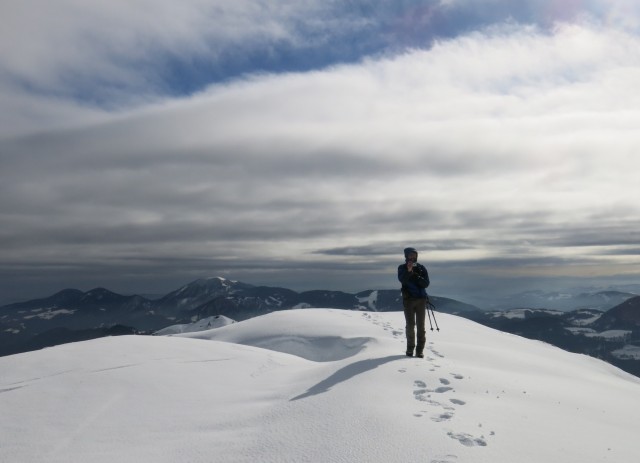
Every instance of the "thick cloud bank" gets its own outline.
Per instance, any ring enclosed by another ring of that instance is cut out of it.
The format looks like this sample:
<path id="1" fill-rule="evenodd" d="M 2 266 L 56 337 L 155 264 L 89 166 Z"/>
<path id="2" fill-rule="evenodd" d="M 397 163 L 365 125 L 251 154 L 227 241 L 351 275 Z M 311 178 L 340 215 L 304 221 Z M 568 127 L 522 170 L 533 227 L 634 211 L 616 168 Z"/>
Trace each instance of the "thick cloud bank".
<path id="1" fill-rule="evenodd" d="M 30 2 L 2 4 L 14 26 L 2 29 L 0 100 L 3 104 L 0 145 L 1 188 L 0 272 L 8 288 L 49 281 L 46 291 L 77 285 L 110 285 L 116 290 L 162 290 L 201 276 L 223 274 L 237 279 L 309 288 L 360 289 L 395 286 L 394 268 L 405 244 L 423 249 L 443 293 L 453 294 L 465 287 L 495 285 L 505 276 L 529 279 L 590 277 L 610 283 L 637 278 L 639 240 L 637 168 L 640 47 L 633 6 L 623 2 L 589 2 L 589 8 L 561 6 L 561 2 L 462 2 L 385 3 L 353 2 L 343 17 L 324 4 L 292 2 L 273 9 L 250 2 L 210 2 L 156 3 L 154 21 L 148 21 L 148 2 L 93 2 L 91 7 L 72 1 L 44 2 L 39 10 L 27 9 Z M 385 30 L 384 43 L 376 43 L 371 32 Z M 175 57 L 191 56 L 194 71 Z M 362 37 L 360 50 L 345 38 Z M 313 56 L 313 63 L 302 63 L 300 56 Z"/>

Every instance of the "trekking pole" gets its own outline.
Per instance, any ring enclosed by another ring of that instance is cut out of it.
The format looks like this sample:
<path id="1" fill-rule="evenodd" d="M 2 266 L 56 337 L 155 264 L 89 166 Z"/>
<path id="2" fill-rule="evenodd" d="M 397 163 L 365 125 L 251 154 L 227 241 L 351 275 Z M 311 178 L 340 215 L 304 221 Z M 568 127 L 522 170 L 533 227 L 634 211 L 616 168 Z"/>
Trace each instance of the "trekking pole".
<path id="1" fill-rule="evenodd" d="M 433 326 L 431 318 L 431 315 L 429 311 L 429 303 L 427 303 L 426 310 L 427 315 L 429 319 L 430 326 L 430 330 L 433 331 Z"/>
<path id="2" fill-rule="evenodd" d="M 435 324 L 437 331 L 440 331 L 435 315 L 434 309 L 435 307 L 429 300 L 427 303 L 427 312 L 428 314 L 430 310 L 432 314 L 428 316 L 431 324 L 431 315 L 432 315 L 433 316 L 433 320 Z M 433 331 L 433 328 L 430 329 Z"/>

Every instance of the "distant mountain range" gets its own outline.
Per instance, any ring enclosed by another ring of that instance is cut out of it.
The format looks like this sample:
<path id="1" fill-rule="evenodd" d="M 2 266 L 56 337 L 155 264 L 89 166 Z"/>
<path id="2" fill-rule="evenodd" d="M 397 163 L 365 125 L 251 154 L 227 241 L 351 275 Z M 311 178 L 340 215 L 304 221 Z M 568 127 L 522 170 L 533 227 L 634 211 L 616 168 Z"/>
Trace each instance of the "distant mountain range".
<path id="1" fill-rule="evenodd" d="M 579 309 L 595 309 L 605 311 L 619 304 L 632 297 L 637 295 L 633 293 L 620 291 L 610 291 L 584 292 L 576 294 L 565 292 L 550 292 L 539 290 L 518 293 L 494 299 L 490 305 L 490 310 L 505 310 L 513 308 L 520 308 L 524 307 L 528 308 L 549 309 L 568 311 Z"/>
<path id="2" fill-rule="evenodd" d="M 180 329 L 193 329 L 186 326 L 219 317 L 224 320 L 239 321 L 276 311 L 298 308 L 331 308 L 385 312 L 402 310 L 400 290 L 368 290 L 354 294 L 339 291 L 319 290 L 299 292 L 284 288 L 260 286 L 215 277 L 194 281 L 157 299 L 149 299 L 138 295 L 124 296 L 100 287 L 86 292 L 73 289 L 66 289 L 46 298 L 0 306 L 0 355 L 9 355 L 64 343 L 120 334 L 150 334 L 164 328 L 184 325 Z M 539 292 L 524 293 L 509 300 L 509 310 L 489 311 L 449 298 L 429 296 L 437 311 L 458 315 L 501 330 L 551 343 L 570 350 L 600 357 L 640 376 L 640 359 L 627 359 L 640 339 L 639 329 L 640 297 L 627 293 L 609 291 L 590 294 L 567 295 Z M 624 332 L 621 336 L 599 336 L 600 332 L 613 330 Z M 612 353 L 624 349 L 625 359 Z"/>
<path id="3" fill-rule="evenodd" d="M 215 277 L 194 281 L 155 300 L 136 295 L 124 296 L 100 287 L 84 293 L 75 289 L 65 289 L 49 297 L 11 304 L 0 307 L 0 355 L 22 352 L 63 343 L 119 333 L 150 333 L 172 325 L 191 323 L 211 316 L 223 316 L 238 321 L 275 311 L 296 308 L 326 307 L 357 310 L 390 311 L 400 310 L 402 306 L 399 290 L 372 290 L 353 294 L 337 291 L 317 290 L 298 293 L 287 288 L 259 286 Z M 441 311 L 454 314 L 481 310 L 473 306 L 449 298 L 433 297 L 433 301 Z"/>

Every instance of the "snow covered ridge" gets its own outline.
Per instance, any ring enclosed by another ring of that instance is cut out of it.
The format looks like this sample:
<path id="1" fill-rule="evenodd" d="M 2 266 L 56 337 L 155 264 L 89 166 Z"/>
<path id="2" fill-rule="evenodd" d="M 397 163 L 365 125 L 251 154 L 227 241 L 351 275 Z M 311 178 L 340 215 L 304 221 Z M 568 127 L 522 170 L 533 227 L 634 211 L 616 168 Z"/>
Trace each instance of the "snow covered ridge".
<path id="1" fill-rule="evenodd" d="M 154 333 L 156 335 L 170 335 L 183 333 L 203 331 L 224 326 L 234 323 L 236 321 L 224 316 L 217 315 L 202 319 L 194 323 L 188 324 L 178 324 L 167 327 Z"/>
<path id="2" fill-rule="evenodd" d="M 0 462 L 170 462 L 217 463 L 326 462 L 529 463 L 552 462 L 575 463 L 632 462 L 637 460 L 637 431 L 640 427 L 640 415 L 629 412 L 640 398 L 640 380 L 601 361 L 491 329 L 456 316 L 438 314 L 441 332 L 429 335 L 425 360 L 404 357 L 403 314 L 320 309 L 309 309 L 278 312 L 195 334 L 175 336 L 128 336 L 104 338 L 0 358 Z M 310 360 L 330 353 L 322 361 Z"/>

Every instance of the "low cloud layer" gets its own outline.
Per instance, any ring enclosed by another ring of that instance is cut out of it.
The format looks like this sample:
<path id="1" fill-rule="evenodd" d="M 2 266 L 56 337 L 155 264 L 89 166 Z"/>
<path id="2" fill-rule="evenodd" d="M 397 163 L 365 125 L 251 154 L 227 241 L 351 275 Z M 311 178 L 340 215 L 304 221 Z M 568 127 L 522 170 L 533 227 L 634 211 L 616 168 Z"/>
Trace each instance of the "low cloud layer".
<path id="1" fill-rule="evenodd" d="M 590 9 L 562 7 L 560 2 L 482 2 L 460 1 L 424 2 L 412 30 L 392 31 L 410 11 L 403 3 L 351 2 L 348 16 L 333 15 L 324 4 L 294 2 L 273 12 L 248 1 L 224 8 L 215 2 L 186 2 L 177 10 L 158 2 L 158 22 L 142 22 L 146 2 L 105 10 L 98 1 L 90 10 L 74 1 L 57 1 L 60 31 L 51 29 L 52 18 L 39 17 L 37 40 L 2 50 L 4 67 L 14 78 L 0 81 L 0 100 L 17 111 L 4 112 L 0 144 L 0 273 L 6 298 L 21 297 L 39 287 L 41 293 L 67 286 L 89 287 L 100 284 L 119 291 L 160 292 L 201 276 L 222 275 L 251 282 L 302 288 L 361 289 L 398 286 L 394 276 L 404 245 L 416 245 L 433 275 L 435 294 L 470 297 L 473 291 L 524 288 L 552 280 L 626 283 L 638 278 L 639 225 L 637 167 L 640 78 L 640 42 L 632 16 L 621 22 L 622 10 L 635 14 L 631 3 L 612 2 L 605 15 L 593 1 Z M 214 82 L 182 78 L 185 95 L 165 74 L 145 87 L 147 72 L 163 60 L 157 48 L 207 57 Z M 276 57 L 285 51 L 314 49 L 317 62 L 302 66 L 295 53 L 275 64 L 251 67 L 252 51 L 269 42 Z M 36 59 L 48 50 L 43 38 L 48 34 L 66 43 L 84 31 L 94 38 L 43 62 Z M 362 50 L 341 42 L 344 51 L 319 59 L 321 49 L 346 36 L 346 20 L 363 36 Z M 112 32 L 88 27 L 103 13 Z M 86 61 L 85 73 L 67 81 L 68 71 Z M 367 33 L 384 29 L 390 36 L 381 43 Z M 106 87 L 113 87 L 115 106 L 105 104 Z M 99 74 L 105 78 L 88 88 L 85 77 Z M 115 56 L 114 61 L 101 63 L 90 54 Z M 232 49 L 246 67 L 229 64 Z M 225 27 L 208 29 L 206 17 Z M 315 41 L 302 40 L 313 25 Z M 247 27 L 261 18 L 261 28 Z M 317 23 L 310 12 L 322 13 Z"/>

